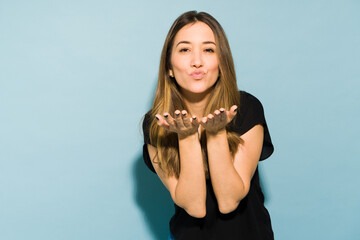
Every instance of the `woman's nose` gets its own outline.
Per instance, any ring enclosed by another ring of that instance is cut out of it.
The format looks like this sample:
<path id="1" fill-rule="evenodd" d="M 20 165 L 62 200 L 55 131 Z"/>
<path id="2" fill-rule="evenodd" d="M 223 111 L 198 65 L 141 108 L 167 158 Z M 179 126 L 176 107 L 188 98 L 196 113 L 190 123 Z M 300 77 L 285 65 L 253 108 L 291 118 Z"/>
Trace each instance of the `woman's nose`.
<path id="1" fill-rule="evenodd" d="M 203 62 L 202 58 L 201 53 L 200 51 L 193 51 L 191 65 L 191 67 L 200 68 L 202 65 L 203 67 Z"/>

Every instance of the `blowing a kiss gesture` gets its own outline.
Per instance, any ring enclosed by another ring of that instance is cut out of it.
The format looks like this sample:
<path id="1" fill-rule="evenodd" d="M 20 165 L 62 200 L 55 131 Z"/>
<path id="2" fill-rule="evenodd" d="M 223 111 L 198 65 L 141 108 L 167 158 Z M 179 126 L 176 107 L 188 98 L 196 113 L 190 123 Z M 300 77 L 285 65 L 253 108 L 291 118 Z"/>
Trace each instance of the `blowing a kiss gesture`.
<path id="1" fill-rule="evenodd" d="M 214 111 L 214 114 L 210 114 L 204 117 L 200 120 L 194 115 L 190 117 L 186 110 L 176 110 L 173 117 L 168 113 L 164 113 L 163 116 L 156 114 L 157 124 L 169 131 L 176 132 L 180 139 L 186 138 L 188 136 L 197 133 L 200 125 L 210 134 L 215 134 L 222 130 L 224 130 L 227 124 L 236 116 L 237 110 L 237 105 L 233 105 L 228 112 L 223 108 Z"/>

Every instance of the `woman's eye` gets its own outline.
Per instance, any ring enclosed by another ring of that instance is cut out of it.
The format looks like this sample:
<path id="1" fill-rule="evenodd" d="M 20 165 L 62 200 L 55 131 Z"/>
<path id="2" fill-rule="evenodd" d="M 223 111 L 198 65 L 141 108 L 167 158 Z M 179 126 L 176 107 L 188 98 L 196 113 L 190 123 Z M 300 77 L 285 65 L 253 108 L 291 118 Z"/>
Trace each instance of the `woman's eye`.
<path id="1" fill-rule="evenodd" d="M 180 52 L 188 52 L 190 50 L 187 48 L 184 48 L 180 49 Z"/>
<path id="2" fill-rule="evenodd" d="M 205 52 L 215 53 L 213 52 L 215 52 L 214 49 L 210 48 L 206 49 L 205 48 Z"/>

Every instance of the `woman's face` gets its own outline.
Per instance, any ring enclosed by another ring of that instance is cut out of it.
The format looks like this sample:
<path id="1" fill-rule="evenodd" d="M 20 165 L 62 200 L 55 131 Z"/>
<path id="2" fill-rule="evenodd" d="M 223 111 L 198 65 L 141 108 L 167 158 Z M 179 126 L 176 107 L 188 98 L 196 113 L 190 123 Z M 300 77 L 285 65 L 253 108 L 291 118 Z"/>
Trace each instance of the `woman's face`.
<path id="1" fill-rule="evenodd" d="M 195 93 L 206 93 L 217 81 L 219 74 L 219 68 L 215 38 L 213 32 L 209 26 L 202 22 L 196 22 L 185 26 L 176 34 L 172 48 L 171 63 L 173 74 L 177 83 L 180 86 L 182 93 L 188 94 Z"/>

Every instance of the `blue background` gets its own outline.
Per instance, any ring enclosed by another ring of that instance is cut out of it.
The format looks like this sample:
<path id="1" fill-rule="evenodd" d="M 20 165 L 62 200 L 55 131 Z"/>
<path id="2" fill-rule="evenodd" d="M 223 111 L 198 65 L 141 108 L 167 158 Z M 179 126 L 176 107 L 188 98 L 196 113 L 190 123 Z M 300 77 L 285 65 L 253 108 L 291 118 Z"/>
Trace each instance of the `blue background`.
<path id="1" fill-rule="evenodd" d="M 317 239 L 357 239 L 360 235 L 359 151 L 360 93 L 360 0 L 249 1 L 164 1 L 66 0 L 40 1 L 0 0 L 0 240 L 73 240 L 166 239 L 168 232 L 168 222 L 173 210 L 169 195 L 156 176 L 149 171 L 142 162 L 141 117 L 151 106 L 156 81 L 161 48 L 170 25 L 183 12 L 194 9 L 209 12 L 222 24 L 228 36 L 236 65 L 239 88 L 254 94 L 262 101 L 276 153 L 259 166 L 266 197 L 266 205 L 271 215 L 276 240 Z"/>

